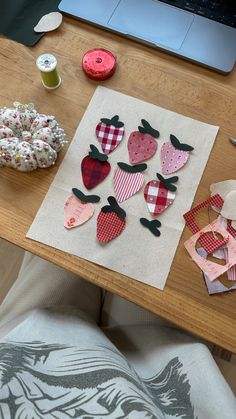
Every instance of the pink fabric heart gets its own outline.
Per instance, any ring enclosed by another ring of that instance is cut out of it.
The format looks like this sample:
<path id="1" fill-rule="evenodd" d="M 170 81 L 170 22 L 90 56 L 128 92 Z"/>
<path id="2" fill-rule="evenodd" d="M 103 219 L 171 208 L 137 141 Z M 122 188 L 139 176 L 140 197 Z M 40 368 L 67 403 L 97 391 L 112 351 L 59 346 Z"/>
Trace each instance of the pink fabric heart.
<path id="1" fill-rule="evenodd" d="M 67 199 L 64 205 L 64 226 L 68 229 L 72 229 L 70 228 L 76 227 L 83 224 L 87 221 L 93 216 L 94 212 L 94 205 L 91 203 L 87 203 L 83 202 L 73 195 L 70 195 Z"/>

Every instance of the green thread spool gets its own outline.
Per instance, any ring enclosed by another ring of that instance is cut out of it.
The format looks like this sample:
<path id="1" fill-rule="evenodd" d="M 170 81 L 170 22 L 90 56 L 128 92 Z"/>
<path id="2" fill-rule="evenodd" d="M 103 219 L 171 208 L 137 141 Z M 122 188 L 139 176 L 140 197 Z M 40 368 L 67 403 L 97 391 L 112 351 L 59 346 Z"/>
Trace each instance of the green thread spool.
<path id="1" fill-rule="evenodd" d="M 61 79 L 57 71 L 57 61 L 55 57 L 51 54 L 46 53 L 39 56 L 36 61 L 36 65 L 40 72 L 41 77 L 43 86 L 47 89 L 51 90 L 55 89 L 59 87 L 61 83 Z"/>

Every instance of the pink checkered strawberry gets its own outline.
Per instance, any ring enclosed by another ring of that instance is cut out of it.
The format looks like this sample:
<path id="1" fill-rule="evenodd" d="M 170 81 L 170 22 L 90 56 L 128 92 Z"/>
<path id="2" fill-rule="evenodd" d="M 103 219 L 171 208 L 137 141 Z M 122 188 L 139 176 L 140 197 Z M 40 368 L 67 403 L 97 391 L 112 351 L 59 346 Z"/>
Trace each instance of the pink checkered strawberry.
<path id="1" fill-rule="evenodd" d="M 158 131 L 152 128 L 150 124 L 146 120 L 142 119 L 141 122 L 143 126 L 139 126 L 137 131 L 132 132 L 128 140 L 128 147 L 129 159 L 131 164 L 135 164 L 149 159 L 156 153 L 157 149 L 157 142 L 156 140 L 160 135 Z"/>
<path id="2" fill-rule="evenodd" d="M 132 166 L 122 162 L 117 162 L 118 168 L 115 169 L 113 178 L 113 182 L 115 194 L 118 202 L 122 202 L 126 200 L 132 196 L 140 190 L 143 185 L 144 181 L 144 176 L 142 172 L 147 168 L 146 163 Z"/>
<path id="3" fill-rule="evenodd" d="M 125 131 L 123 122 L 119 121 L 119 117 L 120 116 L 116 115 L 110 119 L 106 118 L 101 118 L 100 122 L 96 127 L 96 135 L 101 146 L 104 154 L 108 154 L 110 153 L 119 145 L 123 138 Z"/>
<path id="4" fill-rule="evenodd" d="M 175 136 L 171 134 L 170 137 L 170 141 L 166 142 L 162 145 L 160 156 L 161 160 L 162 172 L 164 174 L 170 174 L 175 172 L 182 168 L 187 162 L 190 156 L 190 152 L 195 149 L 193 147 L 187 144 L 181 143 Z"/>
<path id="5" fill-rule="evenodd" d="M 166 179 L 164 177 L 157 173 L 157 178 L 160 180 L 152 180 L 147 183 L 144 190 L 144 197 L 147 203 L 148 209 L 152 216 L 156 216 L 159 215 L 167 209 L 173 202 L 175 198 L 175 192 L 178 188 L 172 184 L 178 181 L 178 177 L 176 176 Z"/>
<path id="6" fill-rule="evenodd" d="M 102 243 L 106 243 L 112 240 L 120 235 L 123 231 L 125 227 L 126 223 L 126 213 L 118 204 L 115 198 L 109 195 L 108 199 L 109 205 L 102 207 L 97 219 L 97 240 Z"/>

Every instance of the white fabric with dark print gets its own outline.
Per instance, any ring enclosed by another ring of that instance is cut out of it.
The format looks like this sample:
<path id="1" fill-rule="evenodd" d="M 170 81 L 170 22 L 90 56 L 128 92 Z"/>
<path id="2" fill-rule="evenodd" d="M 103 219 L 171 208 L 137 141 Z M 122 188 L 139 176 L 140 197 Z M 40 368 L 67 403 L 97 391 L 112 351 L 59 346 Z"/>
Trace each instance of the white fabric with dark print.
<path id="1" fill-rule="evenodd" d="M 235 401 L 220 374 L 214 366 L 207 349 L 201 344 L 196 344 L 192 338 L 165 327 L 137 326 L 118 328 L 109 328 L 104 331 L 109 338 L 91 321 L 82 313 L 70 308 L 36 310 L 10 332 L 0 343 L 0 419 L 67 419 L 71 418 L 94 419 L 117 418 L 138 419 L 148 418 L 155 419 L 179 418 L 188 419 L 207 419 L 212 418 L 233 419 L 235 414 Z M 228 408 L 224 406 L 227 398 Z M 214 393 L 210 387 L 215 387 Z M 135 344 L 136 352 L 132 348 Z"/>

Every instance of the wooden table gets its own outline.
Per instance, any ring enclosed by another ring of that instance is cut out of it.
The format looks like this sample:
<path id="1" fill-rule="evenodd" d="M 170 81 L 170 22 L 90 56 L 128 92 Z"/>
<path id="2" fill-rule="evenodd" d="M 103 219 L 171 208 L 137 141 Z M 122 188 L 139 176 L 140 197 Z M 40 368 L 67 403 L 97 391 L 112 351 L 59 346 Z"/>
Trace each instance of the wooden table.
<path id="1" fill-rule="evenodd" d="M 86 78 L 81 68 L 81 58 L 86 51 L 95 47 L 102 47 L 110 50 L 117 56 L 118 66 L 115 75 L 102 84 L 110 88 L 211 124 L 220 125 L 220 130 L 206 169 L 194 200 L 195 204 L 209 197 L 209 184 L 236 177 L 236 149 L 228 141 L 228 136 L 236 136 L 236 71 L 228 76 L 224 76 L 172 56 L 83 23 L 65 17 L 60 29 L 43 37 L 41 41 L 33 48 L 28 48 L 14 42 L 1 38 L 0 61 L 1 72 L 0 83 L 0 106 L 10 106 L 14 100 L 24 103 L 33 102 L 42 113 L 54 114 L 66 131 L 69 141 L 73 138 L 74 133 L 98 83 Z M 224 348 L 236 353 L 236 293 L 230 293 L 209 297 L 198 267 L 192 262 L 182 244 L 192 233 L 185 227 L 165 289 L 161 291 L 73 256 L 25 238 L 27 232 L 62 160 L 65 150 L 60 156 L 55 166 L 48 170 L 38 170 L 30 174 L 18 173 L 14 170 L 5 168 L 0 170 L 0 236 L 5 239 L 35 254 L 71 271 L 104 288 L 144 307 L 179 326 Z M 58 59 L 59 69 L 63 82 L 59 89 L 49 92 L 43 88 L 35 63 L 36 57 L 45 52 L 53 53 Z M 202 216 L 200 222 L 202 226 L 207 224 L 208 220 Z"/>

